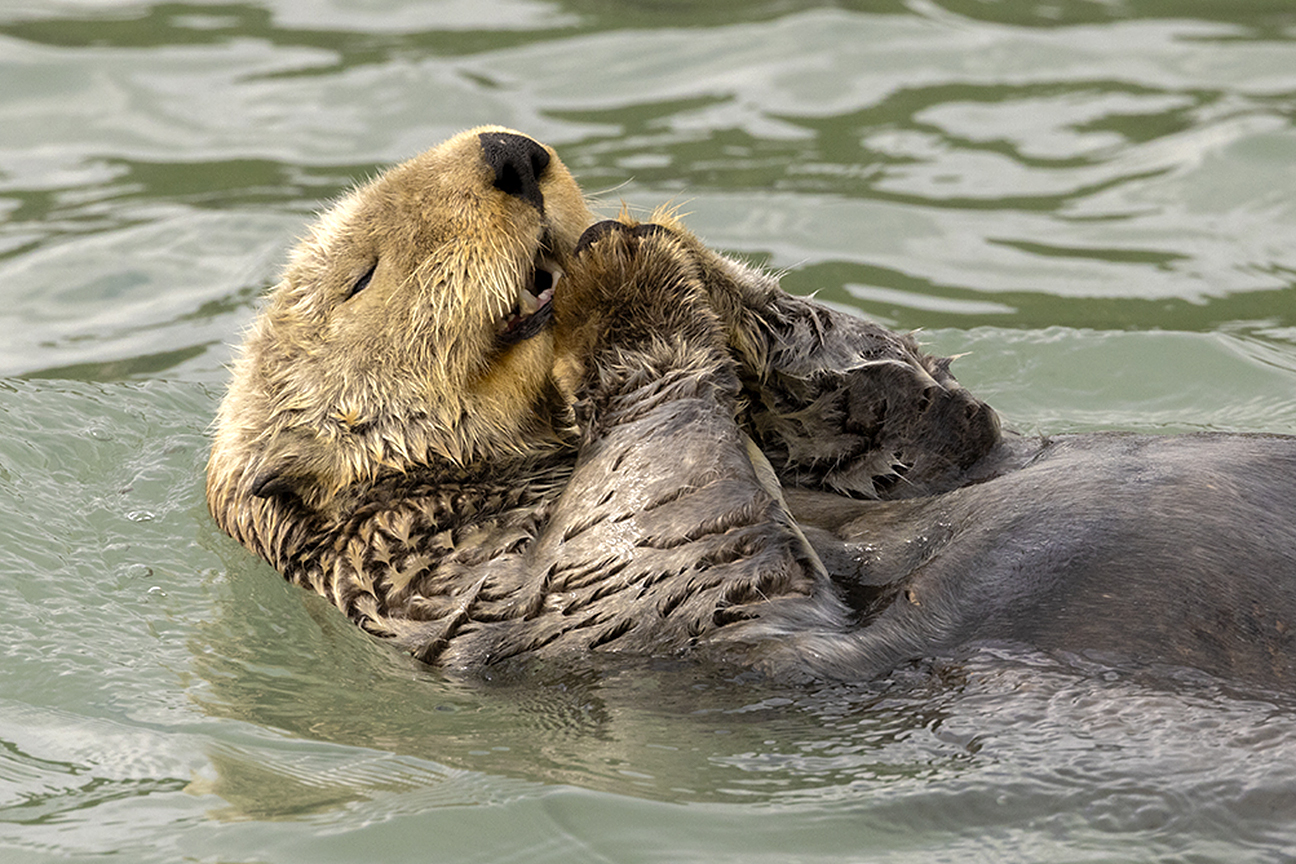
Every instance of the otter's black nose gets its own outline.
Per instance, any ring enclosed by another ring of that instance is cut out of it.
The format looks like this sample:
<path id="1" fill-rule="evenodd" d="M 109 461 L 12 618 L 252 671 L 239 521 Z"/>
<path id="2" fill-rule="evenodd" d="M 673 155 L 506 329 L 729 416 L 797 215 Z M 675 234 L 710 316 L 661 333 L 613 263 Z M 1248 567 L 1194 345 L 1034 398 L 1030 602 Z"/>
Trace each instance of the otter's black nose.
<path id="1" fill-rule="evenodd" d="M 549 165 L 550 155 L 542 145 L 530 138 L 512 133 L 487 132 L 479 135 L 485 161 L 495 172 L 494 186 L 507 194 L 515 196 L 534 205 L 540 212 L 544 213 L 544 202 L 538 181 Z"/>

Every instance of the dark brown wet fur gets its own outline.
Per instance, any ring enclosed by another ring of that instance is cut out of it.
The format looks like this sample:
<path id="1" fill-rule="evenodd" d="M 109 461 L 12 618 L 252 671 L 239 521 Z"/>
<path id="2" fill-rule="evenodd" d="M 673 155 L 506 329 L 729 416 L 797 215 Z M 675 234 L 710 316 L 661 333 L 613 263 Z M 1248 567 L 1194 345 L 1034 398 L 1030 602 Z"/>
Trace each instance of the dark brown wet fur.
<path id="1" fill-rule="evenodd" d="M 1185 665 L 1261 686 L 1290 689 L 1296 612 L 1296 441 L 1277 436 L 1088 436 L 1042 441 L 1001 434 L 995 413 L 954 381 L 947 360 L 926 356 L 911 338 L 783 292 L 773 277 L 708 250 L 670 215 L 595 223 L 555 154 L 517 133 L 493 128 L 468 132 L 379 179 L 328 215 L 299 252 L 250 338 L 219 417 L 207 492 L 217 522 L 291 579 L 324 595 L 365 629 L 446 668 L 478 670 L 516 658 L 580 666 L 592 652 L 707 659 L 785 679 L 873 677 L 900 663 L 978 642 L 1008 641 L 1135 662 Z M 547 310 L 518 324 L 507 308 L 539 260 L 563 273 Z"/>

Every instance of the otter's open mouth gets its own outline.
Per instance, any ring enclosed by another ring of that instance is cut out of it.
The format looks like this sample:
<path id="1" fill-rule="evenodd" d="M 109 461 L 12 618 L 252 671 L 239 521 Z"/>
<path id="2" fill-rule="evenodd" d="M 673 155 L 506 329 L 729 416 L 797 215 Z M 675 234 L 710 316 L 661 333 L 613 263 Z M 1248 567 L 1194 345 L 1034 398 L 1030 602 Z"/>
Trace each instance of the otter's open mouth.
<path id="1" fill-rule="evenodd" d="M 498 324 L 498 335 L 501 341 L 512 344 L 534 336 L 548 324 L 552 317 L 551 301 L 563 271 L 554 261 L 541 254 L 536 258 L 529 282 L 520 287 L 516 305 Z"/>

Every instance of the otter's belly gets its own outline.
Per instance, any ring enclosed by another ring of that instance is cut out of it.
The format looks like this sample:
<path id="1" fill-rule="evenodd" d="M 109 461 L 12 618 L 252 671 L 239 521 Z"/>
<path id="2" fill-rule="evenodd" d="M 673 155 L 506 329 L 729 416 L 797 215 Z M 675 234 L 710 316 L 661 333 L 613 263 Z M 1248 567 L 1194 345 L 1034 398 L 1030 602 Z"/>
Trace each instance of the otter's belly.
<path id="1" fill-rule="evenodd" d="M 1095 653 L 1109 657 L 1192 666 L 1211 673 L 1268 686 L 1295 684 L 1296 618 L 1296 438 L 1225 435 L 1166 437 L 1103 434 L 1050 439 L 1021 470 L 941 496 L 906 502 L 829 502 L 821 493 L 789 492 L 788 502 L 845 594 L 873 602 L 858 633 L 841 640 L 863 666 L 873 657 L 919 656 L 977 640 L 1015 640 L 1043 648 Z"/>

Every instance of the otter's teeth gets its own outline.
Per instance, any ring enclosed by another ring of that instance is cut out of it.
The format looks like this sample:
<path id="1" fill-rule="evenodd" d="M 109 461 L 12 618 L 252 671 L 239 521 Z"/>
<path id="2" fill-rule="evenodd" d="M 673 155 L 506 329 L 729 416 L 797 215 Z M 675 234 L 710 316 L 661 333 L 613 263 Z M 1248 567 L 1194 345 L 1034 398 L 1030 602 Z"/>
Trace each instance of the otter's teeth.
<path id="1" fill-rule="evenodd" d="M 532 314 L 539 309 L 540 303 L 536 296 L 526 289 L 521 289 L 519 299 L 519 311 L 522 316 L 527 316 Z"/>
<path id="2" fill-rule="evenodd" d="M 552 299 L 556 285 L 564 274 L 562 269 L 555 263 L 547 259 L 540 259 L 535 266 L 535 276 L 531 289 L 524 288 L 520 289 L 518 301 L 518 313 L 521 318 L 535 313 Z"/>
<path id="3" fill-rule="evenodd" d="M 546 258 L 537 258 L 530 287 L 520 287 L 515 308 L 497 322 L 497 332 L 502 335 L 511 331 L 543 308 L 553 299 L 555 285 L 563 275 L 563 270 L 557 264 Z"/>

